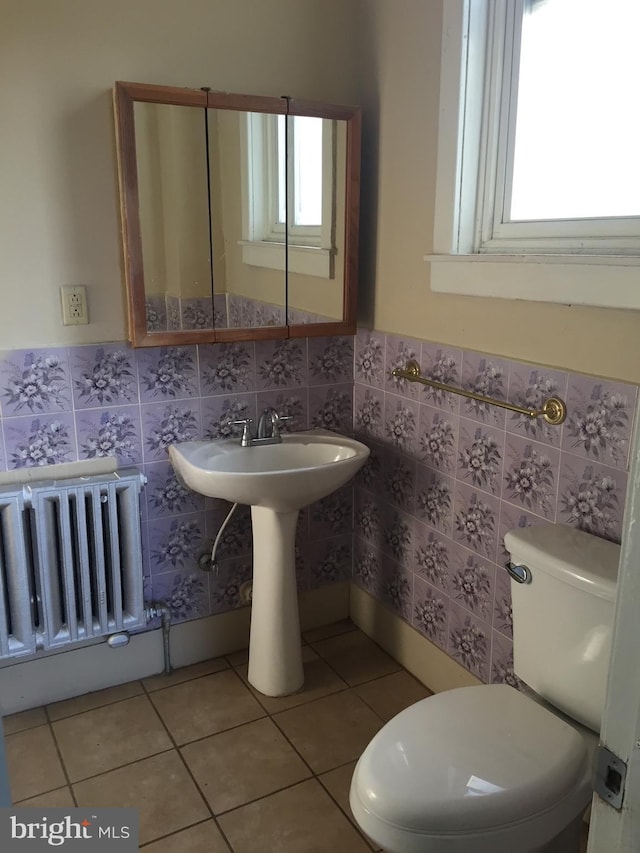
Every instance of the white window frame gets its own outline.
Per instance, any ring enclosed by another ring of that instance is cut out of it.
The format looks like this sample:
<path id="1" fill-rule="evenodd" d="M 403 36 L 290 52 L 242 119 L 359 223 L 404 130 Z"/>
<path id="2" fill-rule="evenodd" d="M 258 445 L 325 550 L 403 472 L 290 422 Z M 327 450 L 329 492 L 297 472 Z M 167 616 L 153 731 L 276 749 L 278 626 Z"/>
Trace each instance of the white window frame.
<path id="1" fill-rule="evenodd" d="M 242 170 L 242 214 L 243 220 L 242 259 L 249 265 L 281 270 L 285 270 L 285 225 L 279 221 L 278 210 L 277 129 L 277 114 L 246 113 L 246 131 L 243 135 Z M 323 120 L 323 177 L 322 226 L 289 227 L 287 239 L 288 249 L 288 268 L 290 272 L 329 279 L 334 277 L 335 237 L 335 122 Z"/>
<path id="2" fill-rule="evenodd" d="M 640 262 L 639 219 L 631 218 L 622 237 L 602 234 L 602 219 L 587 222 L 593 233 L 576 239 L 568 236 L 572 223 L 557 223 L 555 228 L 537 223 L 501 223 L 506 170 L 511 167 L 505 156 L 507 135 L 514 131 L 506 124 L 499 135 L 499 113 L 511 108 L 515 87 L 510 85 L 512 65 L 518 60 L 519 38 L 513 39 L 515 12 L 522 9 L 523 0 L 448 0 L 443 6 L 442 72 L 440 98 L 434 253 L 424 257 L 431 264 L 431 289 L 440 292 L 627 308 L 640 308 L 640 287 L 637 281 L 637 267 Z M 484 119 L 485 109 L 492 119 L 488 124 Z M 487 51 L 491 54 L 492 62 L 487 63 Z"/>

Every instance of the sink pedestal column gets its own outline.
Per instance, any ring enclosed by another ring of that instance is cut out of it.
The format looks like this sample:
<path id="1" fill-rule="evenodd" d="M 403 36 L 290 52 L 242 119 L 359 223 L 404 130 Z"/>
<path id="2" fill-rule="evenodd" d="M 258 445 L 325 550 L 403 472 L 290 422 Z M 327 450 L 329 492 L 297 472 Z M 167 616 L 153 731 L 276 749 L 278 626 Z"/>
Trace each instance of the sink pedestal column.
<path id="1" fill-rule="evenodd" d="M 253 536 L 253 578 L 248 680 L 261 693 L 271 696 L 283 696 L 296 692 L 303 686 L 304 678 L 302 662 L 295 560 L 295 540 L 298 511 L 279 512 L 263 507 L 251 506 Z"/>

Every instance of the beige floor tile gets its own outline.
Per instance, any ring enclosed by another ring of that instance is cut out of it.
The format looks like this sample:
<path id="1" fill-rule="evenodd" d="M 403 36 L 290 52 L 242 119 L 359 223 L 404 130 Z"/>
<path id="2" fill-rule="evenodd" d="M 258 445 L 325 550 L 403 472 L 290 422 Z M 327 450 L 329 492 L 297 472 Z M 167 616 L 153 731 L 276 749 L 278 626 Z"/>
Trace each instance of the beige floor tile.
<path id="1" fill-rule="evenodd" d="M 355 624 L 349 619 L 339 621 L 303 632 L 302 636 L 305 642 L 310 643 L 315 642 L 356 630 Z"/>
<path id="2" fill-rule="evenodd" d="M 273 719 L 298 751 L 317 774 L 337 767 L 357 758 L 382 725 L 382 720 L 350 689 L 277 714 Z"/>
<path id="3" fill-rule="evenodd" d="M 257 801 L 221 816 L 218 822 L 230 841 L 235 853 L 365 853 L 370 850 L 368 846 L 315 778 Z"/>
<path id="4" fill-rule="evenodd" d="M 355 692 L 385 721 L 389 720 L 401 711 L 418 701 L 433 694 L 408 673 L 403 671 L 376 679 L 354 688 Z"/>
<path id="5" fill-rule="evenodd" d="M 73 808 L 75 805 L 71 790 L 68 786 L 67 786 L 15 803 L 18 807 L 50 808 Z"/>
<path id="6" fill-rule="evenodd" d="M 179 668 L 174 670 L 168 675 L 162 673 L 143 679 L 142 683 L 145 689 L 150 692 L 168 687 L 205 675 L 211 674 L 222 670 L 228 668 L 228 662 L 223 658 L 214 658 L 191 665 Z"/>
<path id="7" fill-rule="evenodd" d="M 144 853 L 229 853 L 229 848 L 222 835 L 212 819 L 194 826 L 152 843 L 144 847 Z"/>
<path id="8" fill-rule="evenodd" d="M 175 749 L 72 785 L 79 807 L 130 807 L 139 809 L 141 844 L 163 837 L 210 817 L 210 813 Z"/>
<path id="9" fill-rule="evenodd" d="M 9 715 L 3 718 L 4 735 L 7 735 L 45 724 L 48 722 L 44 708 L 40 707 Z"/>
<path id="10" fill-rule="evenodd" d="M 307 767 L 271 720 L 264 718 L 183 747 L 181 751 L 192 774 L 215 814 L 219 814 L 306 779 L 311 775 Z"/>
<path id="11" fill-rule="evenodd" d="M 349 803 L 349 794 L 352 776 L 356 765 L 355 761 L 317 777 L 321 783 L 331 795 L 355 827 L 361 832 L 357 826 L 352 814 Z M 382 849 L 374 842 L 364 836 L 366 841 L 368 842 L 373 850 L 378 851 Z"/>
<path id="12" fill-rule="evenodd" d="M 312 643 L 312 647 L 329 663 L 348 684 L 354 686 L 384 675 L 401 670 L 400 665 L 362 632 L 356 630 L 334 637 Z"/>
<path id="13" fill-rule="evenodd" d="M 147 696 L 142 695 L 57 721 L 52 726 L 71 782 L 89 777 L 168 749 L 173 745 Z"/>
<path id="14" fill-rule="evenodd" d="M 51 721 L 56 721 L 63 718 L 107 705 L 128 698 L 139 695 L 143 692 L 140 682 L 135 681 L 108 688 L 51 704 L 47 706 L 47 712 Z"/>
<path id="15" fill-rule="evenodd" d="M 236 667 L 244 665 L 248 663 L 249 656 L 249 652 L 248 648 L 239 650 L 230 654 L 226 655 L 227 660 L 231 666 Z"/>
<path id="16" fill-rule="evenodd" d="M 8 767 L 12 800 L 16 802 L 63 786 L 67 783 L 50 727 L 45 725 L 8 735 L 5 740 Z"/>
<path id="17" fill-rule="evenodd" d="M 346 682 L 341 679 L 329 665 L 318 656 L 313 650 L 309 649 L 314 658 L 304 660 L 309 655 L 303 655 L 305 681 L 303 689 L 297 693 L 281 697 L 269 697 L 258 692 L 248 682 L 248 666 L 238 668 L 237 672 L 264 708 L 271 714 L 297 706 L 316 699 L 348 688 Z"/>
<path id="18" fill-rule="evenodd" d="M 265 716 L 264 710 L 255 699 L 233 670 L 227 670 L 152 693 L 150 697 L 175 740 L 180 745 Z"/>
<path id="19" fill-rule="evenodd" d="M 357 763 L 354 759 L 354 761 L 321 775 L 317 778 L 336 801 L 340 807 L 351 820 L 353 820 L 349 803 L 349 792 L 354 769 Z"/>

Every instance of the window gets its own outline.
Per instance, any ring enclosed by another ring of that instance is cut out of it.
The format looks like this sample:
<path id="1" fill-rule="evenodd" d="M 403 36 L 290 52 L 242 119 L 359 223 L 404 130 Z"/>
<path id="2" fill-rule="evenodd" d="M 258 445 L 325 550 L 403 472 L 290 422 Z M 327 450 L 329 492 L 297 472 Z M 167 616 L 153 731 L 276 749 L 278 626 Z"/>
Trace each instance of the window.
<path id="1" fill-rule="evenodd" d="M 290 116 L 247 113 L 247 142 L 245 154 L 244 204 L 245 210 L 243 258 L 248 264 L 282 269 L 285 238 L 288 245 L 288 264 L 290 271 L 329 278 L 333 276 L 335 194 L 335 123 L 330 120 L 308 116 Z"/>
<path id="2" fill-rule="evenodd" d="M 640 293 L 631 284 L 632 268 L 640 262 L 640 121 L 635 105 L 640 62 L 635 43 L 640 27 L 639 0 L 446 0 L 444 14 L 436 226 L 432 262 L 433 290 L 640 308 Z M 472 259 L 493 266 L 494 285 L 480 282 L 488 273 L 455 272 L 436 269 L 439 261 Z M 522 264 L 562 265 L 563 270 L 526 270 Z M 604 295 L 601 282 L 605 274 L 614 288 Z M 557 285 L 562 279 L 575 279 L 567 291 Z M 505 283 L 510 274 L 520 280 L 513 287 Z M 557 282 L 536 281 L 554 274 Z M 568 271 L 568 265 L 582 265 L 581 270 Z M 457 275 L 461 285 L 446 284 Z M 518 263 L 518 273 L 508 267 Z M 622 289 L 616 294 L 617 278 Z"/>

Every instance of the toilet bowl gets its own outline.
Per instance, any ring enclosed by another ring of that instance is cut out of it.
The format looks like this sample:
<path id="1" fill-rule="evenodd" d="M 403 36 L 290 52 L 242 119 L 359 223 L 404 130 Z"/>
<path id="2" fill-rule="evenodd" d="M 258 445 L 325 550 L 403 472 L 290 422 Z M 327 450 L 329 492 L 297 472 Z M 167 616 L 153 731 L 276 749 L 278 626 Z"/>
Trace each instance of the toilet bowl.
<path id="1" fill-rule="evenodd" d="M 592 769 L 605 695 L 619 551 L 619 546 L 569 527 L 546 524 L 506 534 L 505 543 L 519 571 L 511 571 L 514 633 L 514 670 L 524 683 L 522 690 L 503 684 L 458 688 L 431 696 L 405 709 L 382 728 L 367 747 L 355 767 L 350 790 L 350 807 L 361 830 L 389 853 L 578 853 L 584 815 L 592 796 Z"/>
<path id="2" fill-rule="evenodd" d="M 581 818 L 591 798 L 591 761 L 598 737 L 584 728 L 570 725 L 528 696 L 505 684 L 454 689 L 422 700 L 395 716 L 374 738 L 354 769 L 349 805 L 362 831 L 392 853 L 521 853 L 538 850 L 568 852 L 580 842 Z"/>

